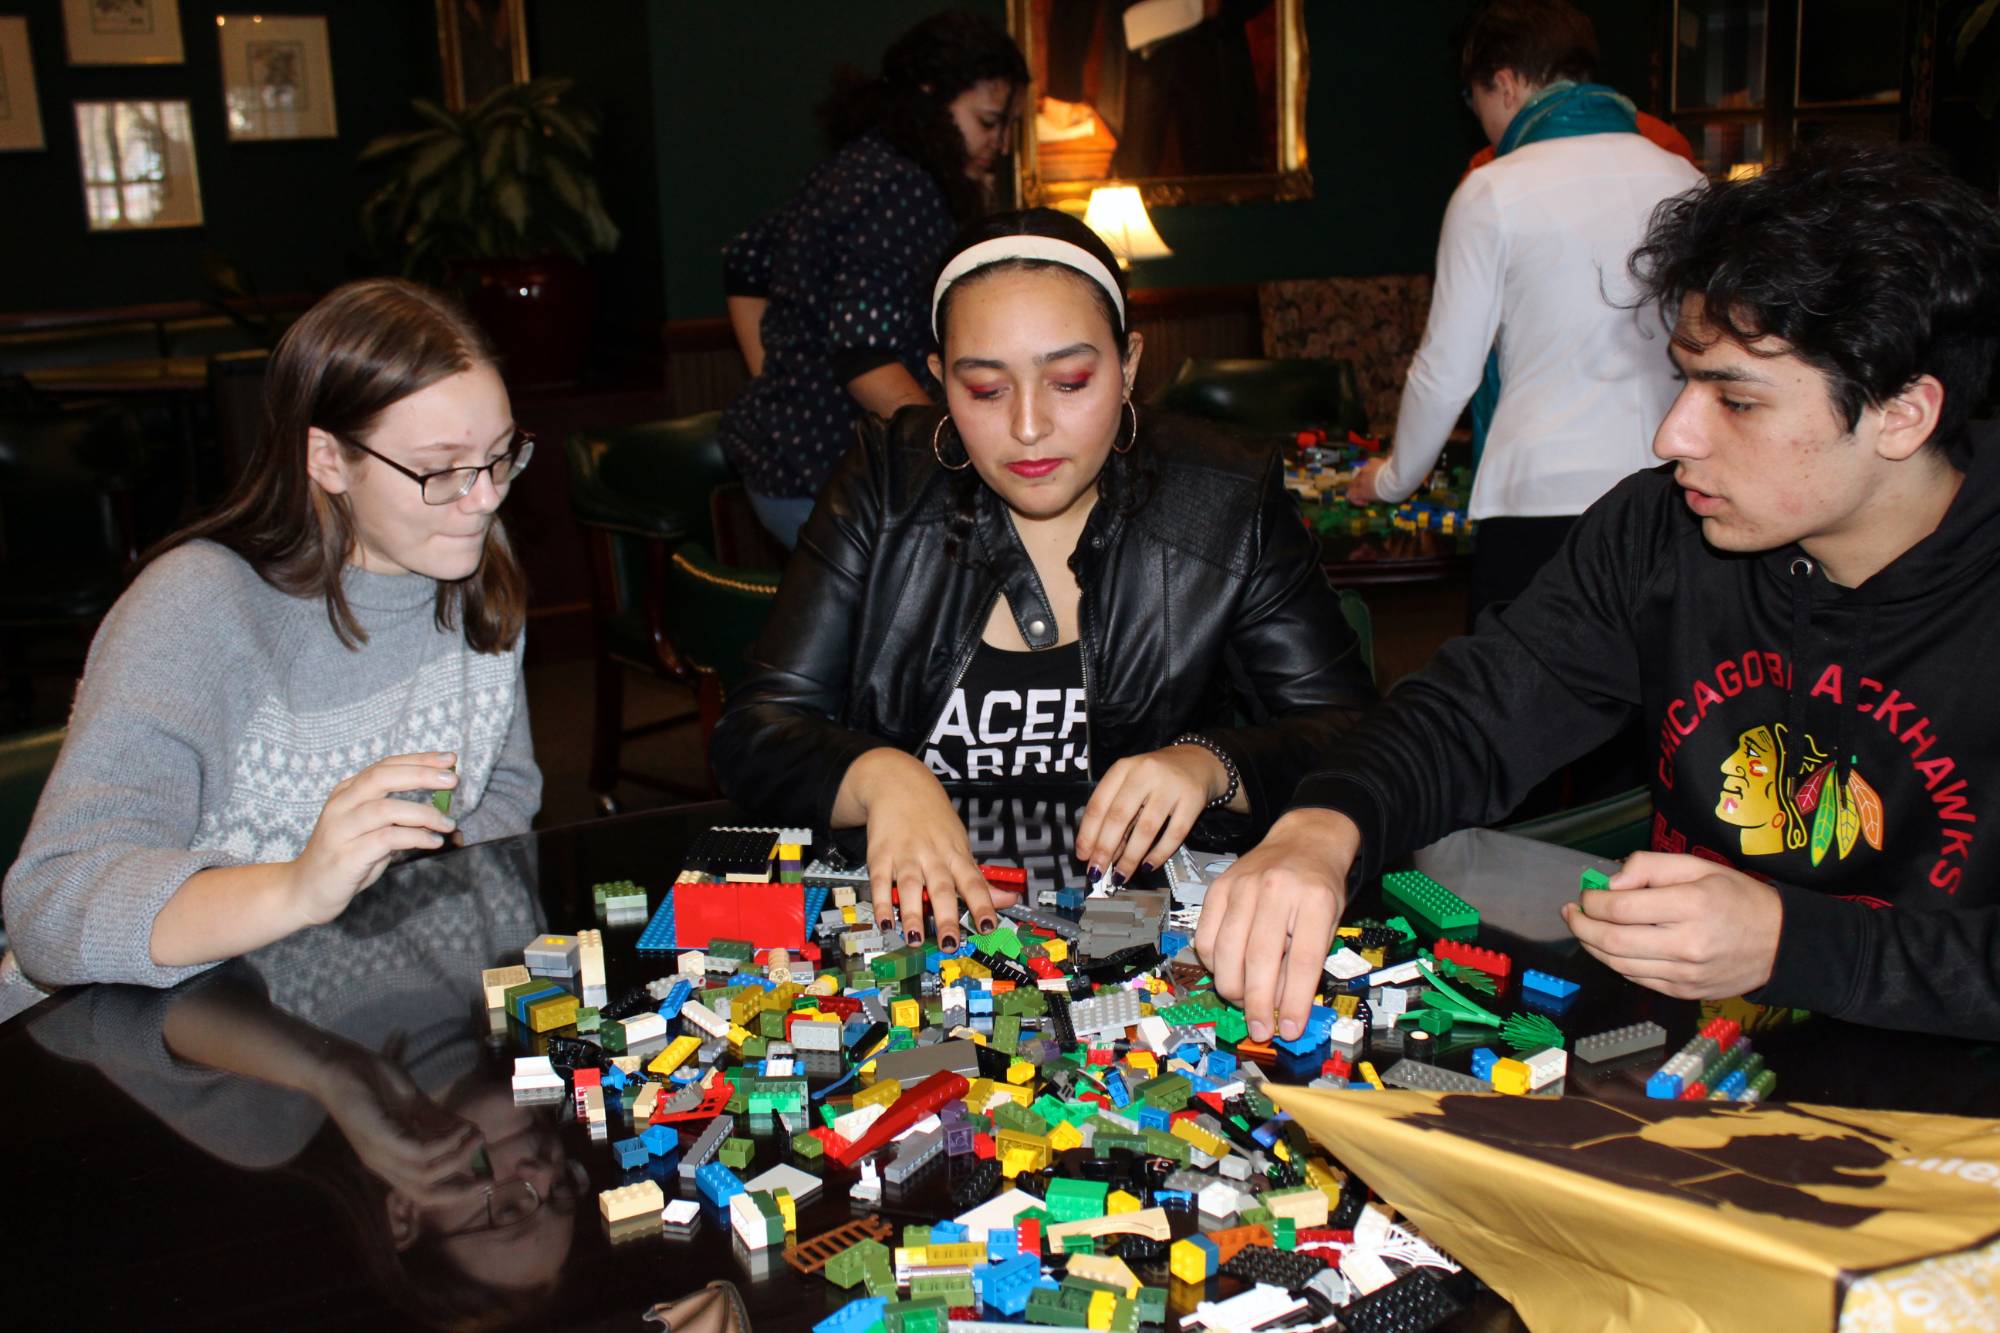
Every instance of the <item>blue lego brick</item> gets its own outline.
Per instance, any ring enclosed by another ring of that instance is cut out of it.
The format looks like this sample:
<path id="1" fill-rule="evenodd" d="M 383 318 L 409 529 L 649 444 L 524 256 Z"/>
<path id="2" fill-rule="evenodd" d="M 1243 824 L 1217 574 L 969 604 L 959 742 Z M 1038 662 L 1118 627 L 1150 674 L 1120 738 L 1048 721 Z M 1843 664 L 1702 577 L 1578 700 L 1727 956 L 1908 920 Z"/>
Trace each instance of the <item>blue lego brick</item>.
<path id="1" fill-rule="evenodd" d="M 601 1086 L 613 1090 L 623 1090 L 631 1080 L 624 1070 L 615 1065 L 610 1065 L 603 1069 L 601 1076 Z"/>
<path id="2" fill-rule="evenodd" d="M 669 1022 L 676 1021 L 692 991 L 691 982 L 684 977 L 675 981 L 659 1005 L 657 1012 Z"/>
<path id="3" fill-rule="evenodd" d="M 866 1333 L 867 1329 L 884 1327 L 883 1312 L 887 1303 L 885 1298 L 869 1296 L 854 1299 L 813 1325 L 813 1333 Z"/>
<path id="4" fill-rule="evenodd" d="M 1025 1311 L 1030 1293 L 1041 1279 L 1039 1256 L 1018 1254 L 1013 1257 L 978 1268 L 974 1273 L 982 1304 L 988 1309 L 1004 1315 L 1017 1316 Z"/>
<path id="5" fill-rule="evenodd" d="M 1209 1053 L 1203 1064 L 1204 1072 L 1212 1077 L 1228 1079 L 1238 1070 L 1238 1060 L 1233 1053 L 1217 1050 Z"/>
<path id="6" fill-rule="evenodd" d="M 1153 1191 L 1153 1202 L 1160 1206 L 1187 1206 L 1192 1205 L 1194 1197 L 1190 1192 L 1179 1190 L 1162 1189 Z"/>
<path id="7" fill-rule="evenodd" d="M 1011 1227 L 989 1229 L 987 1233 L 987 1252 L 989 1263 L 997 1264 L 1001 1261 L 1012 1258 L 1019 1253 L 1019 1233 Z"/>
<path id="8" fill-rule="evenodd" d="M 1264 1122 L 1251 1131 L 1252 1137 L 1265 1149 L 1271 1149 L 1283 1136 L 1285 1126 L 1290 1123 L 1290 1116 L 1284 1113 L 1280 1113 L 1271 1119 Z"/>
<path id="9" fill-rule="evenodd" d="M 1181 1060 L 1193 1065 L 1198 1065 L 1203 1057 L 1204 1048 L 1200 1043 L 1192 1042 L 1184 1042 L 1175 1048 L 1172 1054 L 1172 1058 Z"/>
<path id="10" fill-rule="evenodd" d="M 1142 1129 L 1154 1129 L 1165 1131 L 1169 1129 L 1171 1124 L 1170 1114 L 1166 1110 L 1148 1104 L 1139 1112 L 1138 1121 Z"/>
<path id="11" fill-rule="evenodd" d="M 1490 1081 L 1492 1068 L 1499 1058 L 1491 1048 L 1479 1047 L 1471 1053 L 1471 1071 L 1474 1077 Z"/>
<path id="12" fill-rule="evenodd" d="M 1734 1100 L 1741 1099 L 1748 1086 L 1748 1078 L 1744 1069 L 1739 1068 L 1726 1076 L 1715 1090 L 1726 1099 Z"/>
<path id="13" fill-rule="evenodd" d="M 1163 931 L 1160 938 L 1159 947 L 1162 954 L 1170 960 L 1191 942 L 1191 936 L 1179 932 Z"/>
<path id="14" fill-rule="evenodd" d="M 1660 1070 L 1656 1072 L 1649 1078 L 1645 1089 L 1647 1097 L 1654 1099 L 1671 1100 L 1678 1098 L 1683 1088 L 1683 1082 L 1679 1075 Z"/>
<path id="15" fill-rule="evenodd" d="M 1115 1069 L 1107 1074 L 1104 1079 L 1105 1088 L 1115 1107 L 1122 1109 L 1130 1103 L 1131 1097 L 1123 1075 Z"/>
<path id="16" fill-rule="evenodd" d="M 1566 1000 L 1580 989 L 1580 984 L 1529 968 L 1521 975 L 1520 986 L 1524 995 L 1533 992 L 1542 994 L 1555 1001 Z"/>
<path id="17" fill-rule="evenodd" d="M 612 1150 L 622 1168 L 643 1168 L 649 1157 L 648 1149 L 641 1138 L 630 1138 L 617 1141 L 612 1144 Z"/>
<path id="18" fill-rule="evenodd" d="M 665 1156 L 679 1148 L 679 1133 L 669 1125 L 655 1124 L 647 1127 L 638 1137 L 651 1156 Z"/>
<path id="19" fill-rule="evenodd" d="M 744 1192 L 745 1186 L 731 1169 L 719 1162 L 710 1162 L 699 1168 L 695 1176 L 697 1187 L 704 1197 L 718 1208 L 726 1207 L 733 1197 Z"/>
<path id="20" fill-rule="evenodd" d="M 674 911 L 674 895 L 671 888 L 665 895 L 640 936 L 636 947 L 640 953 L 660 953 L 672 951 L 676 948 L 676 933 Z"/>
<path id="21" fill-rule="evenodd" d="M 829 895 L 829 887 L 825 884 L 809 884 L 804 887 L 804 913 L 803 918 L 807 925 L 808 939 L 814 932 L 818 921 Z"/>
<path id="22" fill-rule="evenodd" d="M 967 1239 L 968 1229 L 954 1221 L 948 1221 L 932 1224 L 929 1244 L 961 1243 Z"/>

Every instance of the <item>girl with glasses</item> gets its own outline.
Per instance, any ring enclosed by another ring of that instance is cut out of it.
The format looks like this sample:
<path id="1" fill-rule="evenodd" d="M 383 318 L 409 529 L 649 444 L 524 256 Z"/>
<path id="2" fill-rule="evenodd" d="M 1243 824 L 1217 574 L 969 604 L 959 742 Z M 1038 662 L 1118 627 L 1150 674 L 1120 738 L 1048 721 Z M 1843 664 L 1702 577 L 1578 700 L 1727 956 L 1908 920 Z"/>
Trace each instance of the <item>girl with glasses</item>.
<path id="1" fill-rule="evenodd" d="M 21 971 L 44 986 L 103 980 L 163 985 L 337 915 L 400 854 L 525 832 L 541 800 L 521 678 L 525 584 L 496 512 L 535 449 L 516 424 L 486 339 L 456 305 L 412 283 L 380 278 L 345 285 L 317 303 L 282 338 L 267 371 L 264 429 L 253 457 L 220 509 L 163 542 L 107 617 L 91 649 L 62 751 L 5 888 L 5 917 Z"/>

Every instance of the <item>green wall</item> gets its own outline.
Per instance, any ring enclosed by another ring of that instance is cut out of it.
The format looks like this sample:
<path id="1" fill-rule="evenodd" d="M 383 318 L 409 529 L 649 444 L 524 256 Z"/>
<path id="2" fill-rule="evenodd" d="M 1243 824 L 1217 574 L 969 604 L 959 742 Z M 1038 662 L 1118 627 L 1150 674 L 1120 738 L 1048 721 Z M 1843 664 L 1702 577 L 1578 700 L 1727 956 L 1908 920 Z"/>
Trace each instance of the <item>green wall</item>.
<path id="1" fill-rule="evenodd" d="M 412 0 L 261 0 L 253 7 L 236 0 L 181 0 L 184 65 L 71 68 L 66 62 L 60 0 L 0 3 L 0 14 L 27 16 L 46 149 L 0 154 L 0 253 L 8 256 L 0 310 L 76 309 L 189 299 L 205 294 L 200 262 L 210 250 L 229 257 L 262 292 L 281 293 L 324 289 L 357 272 L 359 182 L 353 157 L 370 138 L 405 123 L 409 97 L 438 87 L 438 60 L 432 7 Z M 191 105 L 205 224 L 200 228 L 92 234 L 86 230 L 72 101 L 136 97 L 187 99 Z M 340 138 L 233 144 L 226 139 L 215 14 L 256 11 L 261 13 L 327 13 Z"/>
<path id="2" fill-rule="evenodd" d="M 1309 202 L 1161 208 L 1154 221 L 1176 255 L 1142 265 L 1134 275 L 1139 286 L 1211 285 L 1294 277 L 1430 270 L 1442 211 L 1470 153 L 1485 143 L 1460 97 L 1450 33 L 1468 7 L 1463 0 L 1385 6 L 1361 0 L 1304 0 L 1311 69 L 1307 142 L 1317 190 Z M 713 317 L 722 311 L 719 250 L 737 231 L 784 200 L 823 153 L 811 113 L 842 61 L 873 70 L 885 45 L 909 23 L 940 7 L 940 0 L 872 0 L 864 5 L 808 0 L 764 0 L 756 5 L 654 4 L 652 16 L 653 96 L 658 126 L 661 239 L 667 310 L 671 318 Z M 1645 104 L 1648 68 L 1660 25 L 1652 0 L 1586 0 L 1604 47 L 1603 75 Z M 1004 22 L 1004 3 L 986 0 L 965 6 Z"/>

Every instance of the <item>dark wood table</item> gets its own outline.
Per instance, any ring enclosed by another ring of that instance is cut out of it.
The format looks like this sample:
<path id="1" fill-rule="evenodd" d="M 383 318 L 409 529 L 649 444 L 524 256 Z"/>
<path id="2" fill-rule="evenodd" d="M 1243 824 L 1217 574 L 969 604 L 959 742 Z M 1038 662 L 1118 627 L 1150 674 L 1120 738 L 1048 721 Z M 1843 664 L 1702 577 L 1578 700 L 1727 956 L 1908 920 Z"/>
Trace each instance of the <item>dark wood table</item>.
<path id="1" fill-rule="evenodd" d="M 63 992 L 0 1028 L 0 1124 L 10 1145 L 0 1178 L 15 1217 L 7 1301 L 13 1327 L 260 1328 L 526 1327 L 639 1329 L 642 1310 L 722 1277 L 743 1288 L 756 1330 L 804 1330 L 847 1297 L 825 1281 L 795 1276 L 775 1250 L 750 1255 L 711 1217 L 685 1242 L 654 1235 L 614 1244 L 599 1220 L 594 1192 L 623 1182 L 609 1150 L 560 1106 L 516 1107 L 508 1087 L 513 1057 L 535 1049 L 532 1035 L 489 1016 L 479 990 L 479 969 L 512 961 L 534 935 L 593 924 L 592 884 L 627 877 L 646 885 L 655 904 L 695 832 L 737 816 L 727 805 L 701 805 L 599 821 L 425 858 L 394 868 L 341 918 L 166 992 L 106 985 Z M 1819 1023 L 1757 1038 L 1789 1099 L 1992 1114 L 2000 1048 Z M 1675 1047 L 1693 1030 L 1695 1008 L 1632 988 L 1591 963 L 1488 931 L 1481 940 L 1585 985 L 1563 1025 L 1573 1037 L 1646 1016 L 1663 1022 Z M 981 801 L 965 811 L 982 857 L 1026 863 L 1038 884 L 1078 879 L 1065 850 L 1074 811 L 1027 797 Z M 665 959 L 636 955 L 637 925 L 604 931 L 612 993 L 672 969 Z M 542 1204 L 496 1229 L 482 1182 L 458 1175 L 471 1125 L 505 1197 Z M 950 1164 L 934 1169 L 881 1210 L 894 1223 L 945 1216 Z M 800 1236 L 813 1236 L 858 1214 L 845 1195 L 852 1174 L 828 1169 L 826 1191 L 800 1211 Z M 1657 1058 L 1598 1077 L 1573 1075 L 1568 1092 L 1631 1098 Z M 1460 1327 L 1492 1328 L 1509 1318 L 1490 1297 Z M 753 1172 L 781 1159 L 776 1136 L 760 1138 Z M 654 1163 L 671 1198 L 677 1179 Z"/>

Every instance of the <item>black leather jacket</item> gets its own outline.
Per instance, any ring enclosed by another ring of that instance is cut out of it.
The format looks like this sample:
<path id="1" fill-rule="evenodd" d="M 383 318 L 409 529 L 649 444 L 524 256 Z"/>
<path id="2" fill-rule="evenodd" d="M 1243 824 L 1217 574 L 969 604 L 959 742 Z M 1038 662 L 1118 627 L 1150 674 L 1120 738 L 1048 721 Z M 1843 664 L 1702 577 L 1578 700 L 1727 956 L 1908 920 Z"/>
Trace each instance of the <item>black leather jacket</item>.
<path id="1" fill-rule="evenodd" d="M 1232 755 L 1256 819 L 1274 819 L 1329 741 L 1376 698 L 1367 664 L 1318 563 L 1317 546 L 1284 488 L 1276 450 L 1254 448 L 1204 422 L 1149 413 L 1132 456 L 1113 459 L 1100 478 L 1100 495 L 1070 562 L 1082 589 L 1079 613 L 1092 776 L 1120 758 L 1161 748 L 1180 732 L 1199 731 Z M 934 459 L 930 442 L 942 408 L 918 406 L 863 427 L 861 443 L 838 466 L 800 537 L 766 628 L 752 651 L 749 677 L 733 692 L 710 745 L 715 770 L 728 797 L 762 819 L 827 828 L 839 785 L 854 758 L 884 744 L 914 753 L 923 743 L 976 649 L 996 596 L 1004 595 L 1031 649 L 1057 645 L 1056 620 L 1003 502 L 972 473 L 948 474 Z M 974 514 L 961 560 L 946 554 L 961 494 L 970 489 Z"/>

